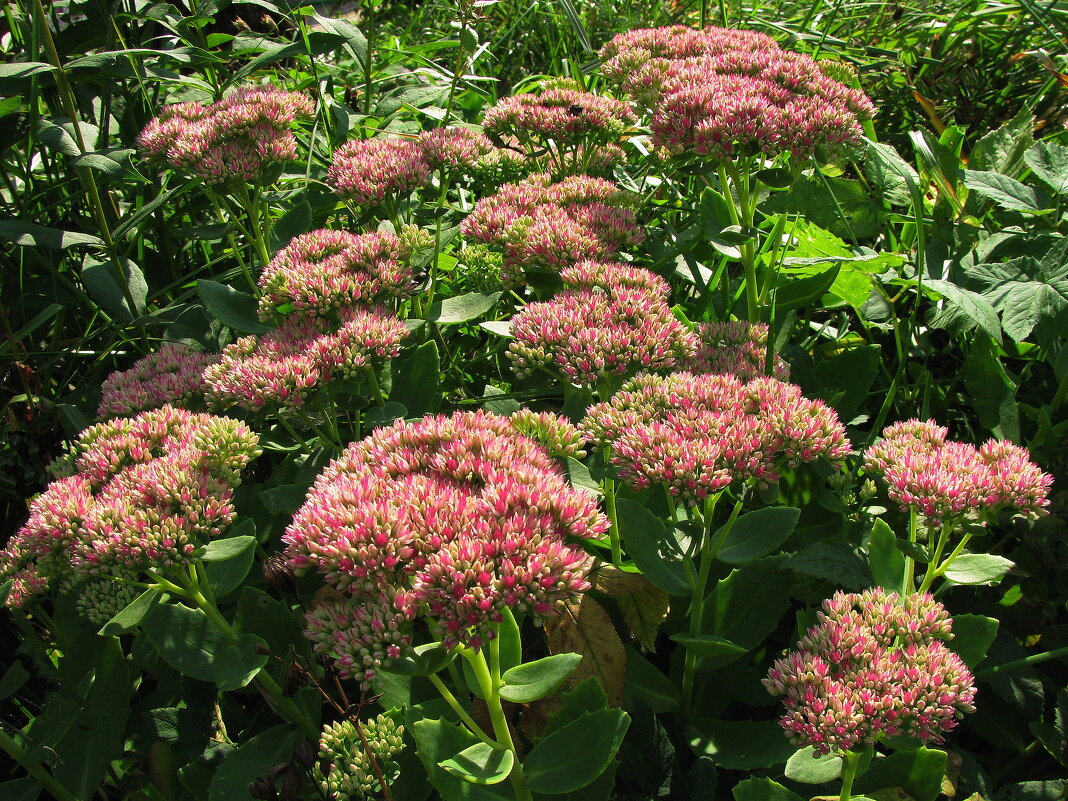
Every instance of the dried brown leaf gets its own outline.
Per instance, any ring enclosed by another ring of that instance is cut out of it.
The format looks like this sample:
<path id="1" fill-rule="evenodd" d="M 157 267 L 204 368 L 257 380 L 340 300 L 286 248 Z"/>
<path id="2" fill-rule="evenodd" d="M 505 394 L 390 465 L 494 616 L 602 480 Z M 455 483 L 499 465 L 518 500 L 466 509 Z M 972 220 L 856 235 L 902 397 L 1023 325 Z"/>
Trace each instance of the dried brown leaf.
<path id="1" fill-rule="evenodd" d="M 658 631 L 669 610 L 669 595 L 653 585 L 648 585 L 644 589 L 619 596 L 617 602 L 625 624 L 630 634 L 636 638 L 644 651 L 650 652 L 655 650 L 655 642 Z"/>
<path id="2" fill-rule="evenodd" d="M 618 706 L 622 703 L 626 666 L 626 655 L 623 643 L 604 609 L 591 596 L 585 595 L 576 602 L 568 602 L 560 616 L 546 625 L 550 654 L 573 652 L 582 655 L 582 660 L 569 679 L 569 686 L 574 686 L 590 676 L 595 676 L 604 689 L 611 706 Z"/>

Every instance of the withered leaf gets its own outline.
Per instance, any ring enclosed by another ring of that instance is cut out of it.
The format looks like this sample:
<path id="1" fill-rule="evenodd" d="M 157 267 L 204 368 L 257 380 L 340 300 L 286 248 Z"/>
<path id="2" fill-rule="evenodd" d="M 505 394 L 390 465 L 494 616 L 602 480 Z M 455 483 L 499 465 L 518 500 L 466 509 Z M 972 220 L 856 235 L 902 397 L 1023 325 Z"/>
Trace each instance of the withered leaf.
<path id="1" fill-rule="evenodd" d="M 655 650 L 655 642 L 658 631 L 668 612 L 669 606 L 669 595 L 651 584 L 642 590 L 619 596 L 617 600 L 624 622 L 630 634 L 636 638 L 644 651 L 650 652 Z"/>
<path id="2" fill-rule="evenodd" d="M 610 706 L 618 707 L 622 701 L 626 668 L 626 657 L 624 646 L 609 617 L 602 607 L 590 595 L 584 595 L 576 602 L 568 602 L 560 616 L 545 625 L 550 653 L 555 654 L 571 652 L 581 654 L 582 660 L 569 679 L 568 686 L 575 686 L 589 676 L 595 676 L 605 690 Z"/>

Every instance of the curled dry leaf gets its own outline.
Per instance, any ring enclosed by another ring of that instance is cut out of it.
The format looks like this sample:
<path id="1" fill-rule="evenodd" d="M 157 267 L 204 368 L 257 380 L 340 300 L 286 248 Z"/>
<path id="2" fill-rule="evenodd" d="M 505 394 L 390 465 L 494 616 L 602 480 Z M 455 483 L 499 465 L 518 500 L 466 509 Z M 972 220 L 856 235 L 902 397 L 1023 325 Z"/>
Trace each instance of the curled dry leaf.
<path id="1" fill-rule="evenodd" d="M 618 707 L 622 701 L 626 668 L 626 657 L 624 646 L 609 617 L 597 601 L 585 594 L 577 601 L 568 602 L 561 616 L 545 625 L 550 653 L 555 654 L 571 652 L 581 654 L 582 660 L 569 679 L 568 686 L 573 687 L 590 676 L 596 676 L 607 694 L 610 706 Z"/>

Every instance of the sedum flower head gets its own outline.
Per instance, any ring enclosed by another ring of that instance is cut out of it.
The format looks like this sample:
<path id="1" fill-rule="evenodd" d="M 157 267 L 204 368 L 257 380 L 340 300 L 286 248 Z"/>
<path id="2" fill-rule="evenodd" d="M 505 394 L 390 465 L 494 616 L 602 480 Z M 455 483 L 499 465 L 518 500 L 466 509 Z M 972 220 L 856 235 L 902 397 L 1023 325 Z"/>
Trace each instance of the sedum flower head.
<path id="1" fill-rule="evenodd" d="M 512 136 L 529 148 L 539 148 L 549 141 L 566 146 L 573 146 L 583 143 L 609 143 L 620 137 L 637 119 L 626 103 L 573 88 L 551 87 L 537 93 L 515 95 L 502 99 L 484 114 L 483 125 L 486 131 L 498 136 Z"/>
<path id="2" fill-rule="evenodd" d="M 213 104 L 183 103 L 165 107 L 159 116 L 150 122 L 138 137 L 138 144 L 149 157 L 202 178 L 210 184 L 234 179 L 255 182 L 268 164 L 294 160 L 297 156 L 297 142 L 290 129 L 294 122 L 314 116 L 314 105 L 305 95 L 265 86 L 240 88 Z"/>
<path id="3" fill-rule="evenodd" d="M 97 412 L 99 417 L 129 415 L 168 404 L 185 405 L 203 397 L 204 385 L 202 375 L 205 368 L 217 359 L 216 355 L 193 350 L 186 345 L 166 343 L 157 351 L 138 360 L 129 370 L 112 372 L 104 381 L 101 390 L 102 395 Z"/>
<path id="4" fill-rule="evenodd" d="M 556 615 L 564 600 L 585 589 L 590 557 L 568 540 L 601 536 L 608 524 L 591 498 L 571 488 L 549 454 L 532 439 L 518 432 L 508 418 L 477 412 L 425 418 L 415 423 L 397 422 L 348 447 L 321 475 L 283 536 L 289 567 L 300 573 L 314 568 L 355 607 L 367 607 L 368 613 L 346 612 L 346 620 L 427 619 L 444 633 L 445 644 L 480 646 L 508 606 L 542 620 Z M 360 681 L 369 681 L 362 658 L 370 653 L 372 670 L 377 670 L 375 645 L 360 644 L 370 651 L 357 651 L 340 666 Z M 321 626 L 309 628 L 310 636 L 320 637 Z M 391 613 L 383 608 L 385 598 L 394 604 Z"/>
<path id="5" fill-rule="evenodd" d="M 364 140 L 354 140 L 346 143 L 337 149 L 327 175 L 327 182 L 339 196 L 358 205 L 376 206 L 396 196 L 407 195 L 428 182 L 434 168 L 426 157 L 419 140 L 393 136 L 382 136 Z"/>
<path id="6" fill-rule="evenodd" d="M 608 181 L 587 176 L 571 176 L 555 184 L 547 174 L 536 174 L 518 183 L 505 185 L 494 195 L 481 199 L 461 225 L 461 230 L 469 240 L 491 246 L 503 252 L 502 276 L 506 284 L 520 284 L 527 270 L 545 270 L 557 272 L 586 260 L 611 258 L 622 247 L 640 242 L 643 235 L 633 208 L 634 198 Z"/>
<path id="7" fill-rule="evenodd" d="M 685 369 L 698 374 L 714 374 L 725 373 L 733 375 L 741 381 L 748 381 L 764 375 L 767 351 L 768 325 L 763 323 L 751 323 L 747 321 L 701 323 L 695 331 L 702 343 L 694 358 L 685 365 Z M 786 382 L 789 378 L 789 365 L 776 355 L 772 367 L 773 377 Z"/>
<path id="8" fill-rule="evenodd" d="M 73 474 L 57 480 L 31 502 L 29 518 L 0 555 L 0 576 L 14 578 L 14 590 L 6 603 L 18 607 L 50 587 L 53 578 L 71 574 L 110 575 L 186 563 L 194 550 L 222 531 L 233 519 L 232 495 L 248 462 L 259 454 L 258 437 L 239 421 L 165 407 L 91 426 L 73 444 L 68 462 Z"/>
<path id="9" fill-rule="evenodd" d="M 640 375 L 623 386 L 609 401 L 591 406 L 579 427 L 595 445 L 611 447 L 610 462 L 617 467 L 620 477 L 638 490 L 660 484 L 674 497 L 693 505 L 735 481 L 752 481 L 764 486 L 778 479 L 784 467 L 821 459 L 840 460 L 850 451 L 844 428 L 833 411 L 823 403 L 805 398 L 798 387 L 764 376 L 744 384 L 730 375 L 697 375 L 690 373 L 676 373 L 666 376 Z"/>
<path id="10" fill-rule="evenodd" d="M 258 281 L 260 289 L 259 317 L 265 321 L 279 317 L 277 309 L 292 304 L 292 312 L 300 316 L 336 315 L 340 309 L 359 303 L 372 302 L 383 296 L 401 294 L 411 279 L 409 237 L 403 239 L 390 232 L 359 234 L 321 229 L 297 236 L 268 263 Z"/>
<path id="11" fill-rule="evenodd" d="M 975 681 L 962 660 L 941 641 L 952 637 L 951 621 L 943 606 L 926 593 L 903 597 L 877 587 L 862 593 L 839 593 L 825 601 L 816 623 L 799 642 L 795 651 L 776 661 L 763 683 L 772 695 L 781 696 L 787 711 L 779 721 L 794 745 L 811 747 L 824 754 L 871 745 L 884 736 L 907 735 L 928 743 L 940 743 L 965 713 L 974 712 Z"/>
<path id="12" fill-rule="evenodd" d="M 865 452 L 865 469 L 880 474 L 887 486 L 889 496 L 904 510 L 914 509 L 932 524 L 967 518 L 983 522 L 1005 510 L 1031 516 L 1041 514 L 1047 505 L 1052 478 L 1031 461 L 1026 450 L 1010 443 L 990 440 L 979 448 L 968 444 L 948 441 L 948 430 L 932 421 L 912 419 L 885 427 L 881 439 Z"/>
<path id="13" fill-rule="evenodd" d="M 821 145 L 857 144 L 862 136 L 860 123 L 874 116 L 874 106 L 862 92 L 847 87 L 829 75 L 813 57 L 781 50 L 773 40 L 763 34 L 714 28 L 697 31 L 678 27 L 634 31 L 617 37 L 602 48 L 605 75 L 650 109 L 654 144 L 677 156 L 701 156 L 714 161 L 755 154 L 773 157 L 785 152 L 806 159 Z"/>
<path id="14" fill-rule="evenodd" d="M 512 319 L 511 331 L 515 338 L 509 347 L 508 354 L 517 377 L 524 378 L 539 369 L 549 369 L 562 375 L 572 384 L 590 388 L 609 377 L 630 375 L 643 370 L 653 371 L 669 369 L 695 353 L 697 342 L 692 333 L 673 316 L 665 301 L 641 289 L 619 287 L 606 291 L 600 288 L 565 290 L 549 301 L 529 304 Z"/>
<path id="15" fill-rule="evenodd" d="M 526 407 L 512 414 L 509 418 L 514 428 L 519 432 L 538 441 L 553 456 L 561 459 L 569 457 L 581 460 L 586 457 L 585 439 L 581 431 L 568 419 L 558 414 L 550 412 L 534 412 Z"/>
<path id="16" fill-rule="evenodd" d="M 399 776 L 400 768 L 396 758 L 404 748 L 403 727 L 384 714 L 359 723 L 363 737 L 351 720 L 345 720 L 325 725 L 319 740 L 319 762 L 313 769 L 314 776 L 328 801 L 369 801 L 381 797 L 382 790 L 364 745 L 365 741 L 384 778 L 389 782 Z"/>
<path id="17" fill-rule="evenodd" d="M 639 290 L 655 298 L 666 301 L 670 293 L 670 287 L 667 281 L 660 276 L 646 269 L 628 264 L 587 260 L 561 271 L 561 277 L 566 288 L 573 289 L 597 289 L 608 292 L 618 289 L 630 289 Z"/>
<path id="18" fill-rule="evenodd" d="M 423 158 L 431 170 L 444 170 L 451 173 L 468 174 L 476 172 L 481 162 L 497 150 L 485 134 L 462 127 L 446 127 L 420 133 L 419 142 Z"/>

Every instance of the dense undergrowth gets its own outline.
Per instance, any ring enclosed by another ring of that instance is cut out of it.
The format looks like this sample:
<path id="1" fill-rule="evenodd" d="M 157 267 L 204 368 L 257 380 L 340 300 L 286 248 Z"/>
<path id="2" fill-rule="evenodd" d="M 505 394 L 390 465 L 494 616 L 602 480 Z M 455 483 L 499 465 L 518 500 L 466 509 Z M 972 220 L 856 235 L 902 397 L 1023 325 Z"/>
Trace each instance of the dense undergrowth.
<path id="1" fill-rule="evenodd" d="M 104 2 L 32 3 L 6 5 L 0 107 L 0 314 L 5 392 L 0 458 L 4 526 L 0 744 L 13 765 L 0 797 L 179 799 L 671 799 L 935 801 L 938 797 L 1052 801 L 1068 794 L 1065 446 L 1068 442 L 1068 135 L 1064 111 L 1067 10 L 1058 2 L 517 2 L 365 2 L 344 16 L 321 4 Z"/>

